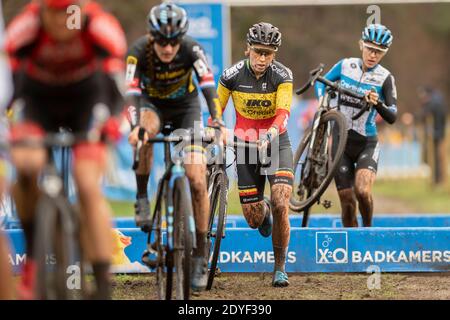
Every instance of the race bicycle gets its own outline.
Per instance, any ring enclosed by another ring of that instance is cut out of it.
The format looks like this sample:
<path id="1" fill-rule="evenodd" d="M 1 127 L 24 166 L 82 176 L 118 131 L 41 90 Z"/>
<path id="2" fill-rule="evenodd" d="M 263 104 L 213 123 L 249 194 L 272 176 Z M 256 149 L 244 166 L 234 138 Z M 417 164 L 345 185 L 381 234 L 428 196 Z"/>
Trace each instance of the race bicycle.
<path id="1" fill-rule="evenodd" d="M 225 229 L 227 210 L 227 205 L 229 181 L 226 171 L 226 152 L 222 142 L 211 144 L 212 150 L 212 156 L 215 161 L 207 166 L 208 171 L 207 176 L 208 195 L 210 200 L 210 212 L 207 237 L 208 241 L 209 253 L 208 262 L 209 260 L 209 267 L 208 280 L 206 289 L 210 290 L 217 272 L 217 264 L 220 252 L 220 247 L 221 241 L 225 236 Z M 212 127 L 215 129 L 220 129 L 218 128 Z"/>
<path id="2" fill-rule="evenodd" d="M 49 160 L 44 168 L 40 181 L 40 189 L 41 193 L 37 201 L 35 219 L 36 223 L 34 241 L 35 246 L 33 254 L 37 262 L 36 293 L 36 299 L 55 300 L 78 299 L 88 298 L 87 294 L 88 290 L 84 275 L 83 251 L 81 243 L 80 222 L 80 215 L 78 209 L 68 200 L 69 163 L 70 149 L 78 140 L 87 140 L 61 128 L 60 133 L 47 134 L 42 141 L 25 140 L 12 142 L 11 146 L 46 147 Z M 61 162 L 58 170 L 54 153 L 54 149 L 61 149 Z"/>
<path id="3" fill-rule="evenodd" d="M 190 187 L 183 165 L 182 150 L 172 158 L 171 144 L 189 141 L 193 138 L 193 133 L 182 135 L 169 135 L 173 128 L 169 125 L 165 125 L 163 132 L 163 137 L 149 138 L 146 143 L 164 143 L 164 158 L 166 170 L 159 182 L 156 201 L 149 228 L 143 228 L 143 232 L 148 232 L 147 247 L 142 256 L 143 263 L 153 270 L 156 270 L 157 294 L 159 299 L 172 300 L 174 270 L 176 275 L 175 288 L 175 297 L 179 300 L 188 300 L 190 295 L 191 263 L 192 250 L 196 247 L 195 238 L 195 221 L 194 221 Z M 139 160 L 139 151 L 144 133 L 142 129 L 139 134 L 140 142 L 136 148 L 133 169 L 137 168 Z M 166 226 L 163 225 L 163 215 L 165 219 Z M 201 139 L 206 142 L 205 138 Z"/>
<path id="4" fill-rule="evenodd" d="M 302 228 L 307 226 L 311 207 L 316 203 L 322 203 L 328 209 L 332 202 L 325 200 L 321 202 L 320 198 L 331 182 L 333 178 L 345 149 L 347 138 L 346 118 L 339 111 L 339 104 L 335 107 L 330 105 L 331 100 L 339 97 L 341 93 L 363 101 L 359 112 L 351 119 L 356 120 L 372 107 L 369 103 L 365 102 L 364 96 L 342 87 L 339 83 L 332 82 L 321 76 L 324 70 L 324 65 L 320 64 L 316 69 L 310 71 L 310 78 L 304 86 L 297 90 L 295 94 L 300 95 L 305 92 L 318 81 L 326 85 L 325 93 L 319 102 L 319 106 L 315 114 L 311 125 L 305 132 L 303 138 L 300 142 L 294 155 L 294 183 L 290 201 L 290 209 L 295 212 L 303 212 Z"/>
<path id="5" fill-rule="evenodd" d="M 229 181 L 226 171 L 236 160 L 236 150 L 239 148 L 248 148 L 257 149 L 256 143 L 245 142 L 247 143 L 233 141 L 235 142 L 227 142 L 225 147 L 221 141 L 219 143 L 211 144 L 212 148 L 212 155 L 215 161 L 208 165 L 208 193 L 210 201 L 210 217 L 208 226 L 209 266 L 208 282 L 206 289 L 211 290 L 215 276 L 220 272 L 217 268 L 220 251 L 221 242 L 225 235 Z M 235 154 L 235 160 L 227 165 L 226 149 L 232 149 Z M 264 155 L 266 154 L 263 150 L 261 153 Z M 212 127 L 216 129 L 220 128 Z M 268 161 L 268 159 L 263 161 Z"/>

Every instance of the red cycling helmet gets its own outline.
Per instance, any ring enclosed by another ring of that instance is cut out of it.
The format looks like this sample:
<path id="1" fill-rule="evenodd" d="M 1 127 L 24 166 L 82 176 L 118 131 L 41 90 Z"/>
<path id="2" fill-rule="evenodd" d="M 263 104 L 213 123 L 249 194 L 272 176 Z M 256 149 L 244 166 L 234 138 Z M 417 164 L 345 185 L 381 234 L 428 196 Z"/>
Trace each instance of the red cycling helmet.
<path id="1" fill-rule="evenodd" d="M 79 4 L 80 1 L 78 0 L 44 0 L 43 2 L 46 7 L 57 9 L 64 9 L 71 5 L 75 4 Z"/>

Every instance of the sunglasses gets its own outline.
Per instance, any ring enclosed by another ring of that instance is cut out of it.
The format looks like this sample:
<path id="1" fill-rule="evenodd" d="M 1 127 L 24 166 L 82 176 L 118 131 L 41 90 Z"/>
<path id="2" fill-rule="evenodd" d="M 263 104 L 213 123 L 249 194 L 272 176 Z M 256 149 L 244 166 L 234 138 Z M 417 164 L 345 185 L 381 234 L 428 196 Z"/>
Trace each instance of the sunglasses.
<path id="1" fill-rule="evenodd" d="M 256 48 L 252 46 L 249 48 L 258 55 L 260 56 L 264 55 L 265 56 L 270 56 L 274 54 L 275 52 L 275 50 L 266 49 L 260 48 Z"/>
<path id="2" fill-rule="evenodd" d="M 172 39 L 158 38 L 160 39 L 155 39 L 155 42 L 159 45 L 163 47 L 167 47 L 165 46 L 169 45 L 173 47 L 177 46 L 180 42 L 180 39 Z"/>

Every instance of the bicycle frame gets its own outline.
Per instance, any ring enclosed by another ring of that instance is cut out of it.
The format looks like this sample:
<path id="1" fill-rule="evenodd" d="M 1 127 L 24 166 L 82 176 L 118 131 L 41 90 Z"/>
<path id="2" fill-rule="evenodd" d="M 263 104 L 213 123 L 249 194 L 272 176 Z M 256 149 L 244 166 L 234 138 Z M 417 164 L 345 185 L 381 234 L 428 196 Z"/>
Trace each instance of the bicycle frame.
<path id="1" fill-rule="evenodd" d="M 185 170 L 182 164 L 182 159 L 177 159 L 174 163 L 172 160 L 170 146 L 171 142 L 164 142 L 164 159 L 166 166 L 166 170 L 159 182 L 157 192 L 157 197 L 155 207 L 153 213 L 151 227 L 148 235 L 147 244 L 148 250 L 153 254 L 157 253 L 151 246 L 151 235 L 153 231 L 157 231 L 157 238 L 155 240 L 156 243 L 162 244 L 162 238 L 159 238 L 161 234 L 162 214 L 161 216 L 162 202 L 163 198 L 165 198 L 167 231 L 167 238 L 166 249 L 169 253 L 174 250 L 174 239 L 173 235 L 174 227 L 174 212 L 173 195 L 174 185 L 176 180 L 185 176 Z M 189 222 L 189 229 L 193 236 L 193 248 L 196 248 L 195 227 L 195 223 L 193 220 Z M 155 224 L 155 219 L 156 221 L 156 227 Z"/>
<path id="2" fill-rule="evenodd" d="M 208 196 L 211 196 L 212 188 L 212 187 L 215 184 L 210 181 L 214 182 L 216 178 L 216 177 L 220 172 L 221 170 L 226 171 L 226 154 L 225 149 L 223 145 L 219 145 L 219 158 L 223 158 L 223 163 L 215 163 L 207 166 L 207 169 L 209 173 L 208 180 Z M 224 155 L 222 156 L 224 157 L 220 157 L 220 154 Z"/>
<path id="3" fill-rule="evenodd" d="M 65 244 L 64 253 L 68 258 L 66 266 L 77 265 L 82 271 L 83 267 L 82 246 L 79 242 L 79 232 L 80 225 L 78 219 L 78 213 L 71 206 L 68 197 L 69 158 L 72 144 L 62 145 L 55 144 L 53 147 L 51 143 L 45 146 L 48 156 L 48 160 L 44 168 L 42 178 L 40 181 L 40 189 L 42 192 L 38 202 L 36 215 L 37 223 L 37 230 L 35 236 L 37 245 L 35 249 L 39 255 L 46 254 L 48 247 L 50 238 L 44 238 L 52 235 L 49 226 L 59 221 L 61 232 L 72 239 Z M 55 157 L 53 151 L 55 147 L 61 149 L 61 168 L 58 170 Z M 47 291 L 45 298 L 58 298 L 56 291 Z M 37 289 L 41 294 L 45 287 L 45 283 L 39 283 Z M 44 203 L 51 205 L 55 210 L 48 210 Z M 56 244 L 53 243 L 51 248 L 55 249 Z M 57 135 L 63 136 L 64 132 Z M 44 274 L 41 279 L 45 279 Z M 84 279 L 82 285 L 84 287 Z M 44 290 L 52 290 L 48 288 Z M 45 259 L 44 262 L 39 262 L 45 264 Z"/>
<path id="4" fill-rule="evenodd" d="M 226 173 L 226 152 L 224 146 L 220 143 L 219 150 L 219 156 L 221 152 L 224 156 L 219 158 L 223 158 L 223 163 L 215 163 L 208 166 L 208 172 L 209 172 L 207 188 L 208 186 L 208 198 L 211 199 L 212 191 L 213 193 L 213 188 L 216 183 L 217 176 L 223 173 L 224 173 L 224 177 L 226 181 L 226 185 L 228 186 L 229 182 L 228 177 Z M 226 192 L 228 192 L 228 188 L 227 187 Z M 228 197 L 228 193 L 226 197 L 227 199 Z M 225 234 L 225 228 L 224 230 L 224 236 Z"/>
<path id="5" fill-rule="evenodd" d="M 311 156 L 315 142 L 317 134 L 317 130 L 319 126 L 322 116 L 327 112 L 335 108 L 330 107 L 330 102 L 332 98 L 333 93 L 331 89 L 327 88 L 325 94 L 321 100 L 319 107 L 315 114 L 312 126 L 311 139 L 308 147 L 308 151 L 306 157 L 308 158 Z M 308 162 L 309 166 L 305 168 L 304 172 L 305 174 L 305 178 L 309 177 L 311 162 Z M 327 125 L 327 129 L 326 140 L 330 135 L 331 131 L 331 127 Z M 328 142 L 327 139 L 325 146 Z"/>

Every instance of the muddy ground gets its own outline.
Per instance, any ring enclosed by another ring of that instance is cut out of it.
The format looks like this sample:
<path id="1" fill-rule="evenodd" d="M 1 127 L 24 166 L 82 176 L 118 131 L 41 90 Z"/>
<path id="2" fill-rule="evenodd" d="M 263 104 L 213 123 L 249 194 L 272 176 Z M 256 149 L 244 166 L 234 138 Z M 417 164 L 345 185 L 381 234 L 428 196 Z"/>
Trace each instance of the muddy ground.
<path id="1" fill-rule="evenodd" d="M 271 283 L 271 274 L 267 273 L 249 274 L 229 273 L 218 276 L 211 291 L 193 295 L 191 299 L 201 299 L 246 300 L 251 299 L 272 300 L 321 300 L 325 299 L 342 300 L 379 299 L 383 300 L 420 299 L 450 299 L 450 275 L 443 273 L 406 273 L 398 274 L 390 273 L 381 274 L 379 289 L 368 290 L 368 274 L 289 274 L 290 286 L 285 288 L 272 288 Z M 114 284 L 113 299 L 157 299 L 155 279 L 154 274 L 146 274 L 142 275 L 115 275 Z M 377 284 L 373 281 L 369 281 L 373 285 Z"/>

